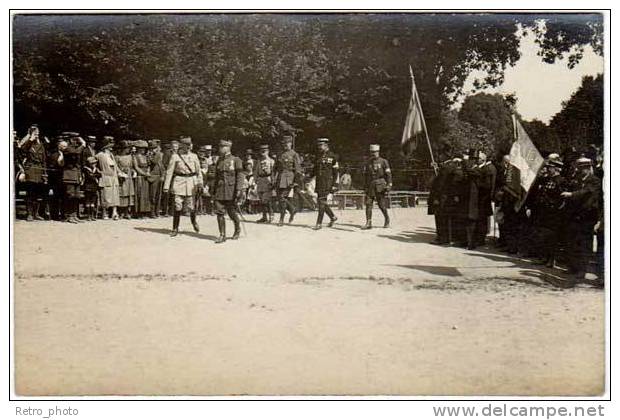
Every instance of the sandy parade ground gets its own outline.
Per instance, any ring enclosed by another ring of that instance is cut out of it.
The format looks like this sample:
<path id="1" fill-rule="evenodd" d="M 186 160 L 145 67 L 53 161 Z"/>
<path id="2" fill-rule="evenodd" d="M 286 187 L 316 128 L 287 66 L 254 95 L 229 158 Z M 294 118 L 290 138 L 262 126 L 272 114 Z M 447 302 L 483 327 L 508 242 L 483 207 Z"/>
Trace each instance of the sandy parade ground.
<path id="1" fill-rule="evenodd" d="M 280 227 L 253 223 L 259 216 L 246 216 L 245 233 L 240 240 L 216 245 L 217 225 L 213 216 L 200 216 L 201 234 L 192 233 L 188 217 L 181 218 L 182 235 L 169 237 L 171 218 L 96 222 L 77 224 L 15 221 L 14 231 L 14 342 L 16 393 L 23 395 L 307 395 L 311 394 L 490 395 L 599 395 L 605 388 L 605 291 L 585 284 L 568 289 L 561 270 L 543 268 L 487 247 L 472 251 L 429 244 L 434 237 L 433 220 L 423 208 L 393 209 L 393 227 L 362 232 L 363 210 L 336 211 L 341 220 L 331 229 L 311 230 L 317 213 L 301 213 L 291 225 Z M 382 224 L 377 211 L 374 222 Z"/>

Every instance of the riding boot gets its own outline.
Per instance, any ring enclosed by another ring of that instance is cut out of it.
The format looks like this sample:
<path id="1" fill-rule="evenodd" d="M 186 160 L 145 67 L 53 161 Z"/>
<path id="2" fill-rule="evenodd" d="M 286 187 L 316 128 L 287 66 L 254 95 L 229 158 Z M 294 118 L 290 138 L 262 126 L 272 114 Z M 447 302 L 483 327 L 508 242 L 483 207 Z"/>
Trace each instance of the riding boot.
<path id="1" fill-rule="evenodd" d="M 179 229 L 179 225 L 180 221 L 181 211 L 179 211 L 175 210 L 173 214 L 173 229 L 170 235 L 171 236 L 173 237 L 178 235 Z"/>
<path id="2" fill-rule="evenodd" d="M 234 225 L 234 231 L 233 235 L 231 239 L 235 240 L 239 239 L 240 235 L 240 218 L 239 214 L 235 211 L 231 211 L 230 213 L 229 211 L 229 215 L 233 221 Z"/>
<path id="3" fill-rule="evenodd" d="M 226 225 L 224 216 L 218 214 L 217 216 L 217 220 L 219 232 L 219 236 L 216 240 L 215 243 L 222 243 L 226 241 Z"/>
<path id="4" fill-rule="evenodd" d="M 190 219 L 193 226 L 195 232 L 199 234 L 200 230 L 196 217 L 196 210 L 195 210 L 190 213 Z"/>
<path id="5" fill-rule="evenodd" d="M 265 209 L 263 209 L 262 213 L 262 217 L 258 220 L 257 219 L 256 223 L 266 223 L 267 221 L 267 213 Z"/>

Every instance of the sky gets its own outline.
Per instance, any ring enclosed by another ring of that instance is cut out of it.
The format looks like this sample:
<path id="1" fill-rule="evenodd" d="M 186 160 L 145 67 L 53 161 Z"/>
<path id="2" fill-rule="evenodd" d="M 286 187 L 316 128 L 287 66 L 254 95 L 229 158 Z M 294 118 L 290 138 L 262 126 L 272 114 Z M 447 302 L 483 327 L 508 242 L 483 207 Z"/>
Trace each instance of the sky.
<path id="1" fill-rule="evenodd" d="M 522 36 L 520 48 L 521 57 L 514 67 L 507 68 L 505 72 L 505 80 L 503 84 L 496 88 L 483 89 L 484 92 L 505 94 L 514 92 L 518 98 L 517 110 L 525 120 L 537 119 L 547 123 L 555 114 L 561 110 L 561 103 L 569 98 L 580 86 L 582 77 L 586 75 L 595 75 L 604 71 L 604 61 L 603 57 L 596 55 L 588 45 L 585 50 L 583 58 L 572 70 L 567 67 L 568 59 L 558 60 L 553 64 L 544 63 L 537 54 L 538 48 L 534 41 L 534 35 Z M 473 80 L 481 74 L 477 72 L 471 74 L 465 83 L 465 93 L 473 90 Z"/>

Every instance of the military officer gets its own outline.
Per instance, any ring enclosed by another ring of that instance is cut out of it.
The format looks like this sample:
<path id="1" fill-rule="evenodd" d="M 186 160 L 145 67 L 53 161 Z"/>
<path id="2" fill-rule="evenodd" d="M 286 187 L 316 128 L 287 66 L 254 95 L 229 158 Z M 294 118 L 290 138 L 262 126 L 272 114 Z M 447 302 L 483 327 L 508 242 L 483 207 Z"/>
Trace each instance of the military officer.
<path id="1" fill-rule="evenodd" d="M 296 207 L 288 197 L 295 194 L 295 190 L 300 184 L 302 176 L 301 159 L 297 152 L 292 149 L 293 136 L 287 135 L 282 138 L 282 145 L 284 150 L 278 157 L 276 161 L 276 179 L 275 186 L 276 187 L 280 210 L 280 218 L 278 226 L 283 226 L 286 211 L 288 208 L 289 214 L 289 224 L 293 221 L 296 211 Z"/>
<path id="2" fill-rule="evenodd" d="M 163 179 L 165 175 L 166 168 L 163 162 L 163 155 L 160 144 L 162 143 L 157 139 L 153 139 L 148 141 L 149 150 L 148 154 L 149 174 L 148 178 L 149 186 L 149 196 L 151 200 L 151 212 L 150 217 L 155 218 L 160 216 L 160 212 L 162 201 L 162 195 Z"/>
<path id="3" fill-rule="evenodd" d="M 271 203 L 273 188 L 273 177 L 275 165 L 275 160 L 269 156 L 269 146 L 265 144 L 260 146 L 260 155 L 255 163 L 254 170 L 254 176 L 257 188 L 257 192 L 261 207 L 262 213 L 262 217 L 256 223 L 271 223 L 273 219 L 273 211 Z"/>
<path id="4" fill-rule="evenodd" d="M 63 133 L 70 141 L 62 149 L 63 157 L 63 176 L 65 208 L 65 221 L 71 223 L 77 223 L 82 221 L 78 219 L 79 204 L 80 200 L 83 196 L 81 189 L 81 185 L 83 181 L 82 170 L 83 163 L 82 162 L 83 150 L 86 145 L 85 141 L 76 132 L 67 132 Z"/>
<path id="5" fill-rule="evenodd" d="M 219 157 L 215 166 L 215 187 L 213 195 L 215 211 L 220 235 L 215 243 L 222 243 L 226 241 L 226 227 L 225 214 L 228 214 L 234 224 L 234 233 L 231 239 L 235 240 L 240 238 L 240 216 L 238 212 L 238 203 L 243 197 L 243 188 L 245 175 L 241 159 L 231 154 L 232 142 L 227 140 L 221 140 L 219 144 Z"/>
<path id="6" fill-rule="evenodd" d="M 327 203 L 327 196 L 337 190 L 337 186 L 339 182 L 339 165 L 337 155 L 329 150 L 329 138 L 319 138 L 317 141 L 318 152 L 315 161 L 314 168 L 318 206 L 318 215 L 316 224 L 314 229 L 319 231 L 322 227 L 322 223 L 325 212 L 330 219 L 328 227 L 332 227 L 337 220 L 337 218 Z"/>
<path id="7" fill-rule="evenodd" d="M 22 158 L 24 178 L 24 184 L 26 188 L 27 221 L 39 220 L 43 220 L 39 212 L 41 201 L 45 200 L 48 189 L 48 177 L 46 169 L 46 160 L 47 160 L 45 148 L 41 141 L 38 127 L 34 124 L 29 130 L 27 136 L 18 143 Z"/>
<path id="8" fill-rule="evenodd" d="M 384 217 L 384 228 L 388 228 L 390 224 L 390 219 L 387 209 L 386 196 L 392 188 L 392 173 L 388 161 L 380 156 L 380 147 L 377 143 L 370 145 L 370 157 L 364 166 L 365 187 L 366 225 L 361 228 L 366 230 L 372 228 L 372 213 L 373 203 L 375 200 Z"/>
<path id="9" fill-rule="evenodd" d="M 566 202 L 566 213 L 567 219 L 566 230 L 568 271 L 575 276 L 575 280 L 582 280 L 587 270 L 589 261 L 593 251 L 592 246 L 595 226 L 599 217 L 601 182 L 599 178 L 594 175 L 592 161 L 584 156 L 575 161 L 575 173 L 566 191 L 562 192 L 561 196 Z"/>
<path id="10" fill-rule="evenodd" d="M 164 182 L 164 193 L 171 191 L 174 197 L 173 229 L 170 236 L 176 236 L 178 232 L 181 214 L 184 206 L 190 211 L 191 222 L 195 231 L 199 233 L 199 226 L 197 222 L 194 199 L 197 190 L 202 190 L 202 179 L 200 169 L 200 163 L 197 155 L 190 151 L 192 141 L 190 137 L 182 137 L 179 141 L 178 152 L 172 154 L 169 161 Z"/>

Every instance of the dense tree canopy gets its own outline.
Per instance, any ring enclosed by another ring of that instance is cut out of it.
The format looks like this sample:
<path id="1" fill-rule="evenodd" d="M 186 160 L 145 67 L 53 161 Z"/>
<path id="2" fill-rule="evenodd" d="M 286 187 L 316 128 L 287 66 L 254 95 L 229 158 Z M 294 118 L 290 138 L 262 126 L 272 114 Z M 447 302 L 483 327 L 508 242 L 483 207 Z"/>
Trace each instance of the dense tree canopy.
<path id="1" fill-rule="evenodd" d="M 572 63 L 577 63 L 583 46 L 591 45 L 602 54 L 602 17 L 595 14 L 552 15 L 518 14 L 246 14 L 228 15 L 206 14 L 202 15 L 19 15 L 14 18 L 14 71 L 15 127 L 21 130 L 36 120 L 48 134 L 68 129 L 97 135 L 110 134 L 120 137 L 156 137 L 167 139 L 186 133 L 204 144 L 228 136 L 243 147 L 261 141 L 274 142 L 284 131 L 296 134 L 298 149 L 307 150 L 317 136 L 326 135 L 333 139 L 341 153 L 360 159 L 371 141 L 393 147 L 399 141 L 410 92 L 409 63 L 414 70 L 431 138 L 438 139 L 444 130 L 442 115 L 462 92 L 464 81 L 473 70 L 483 70 L 484 77 L 476 81 L 476 87 L 498 86 L 503 80 L 504 70 L 519 59 L 517 27 L 534 31 L 546 62 L 568 54 Z M 428 155 L 424 147 L 420 148 L 418 157 Z M 397 160 L 397 147 L 393 149 L 393 160 Z"/>

